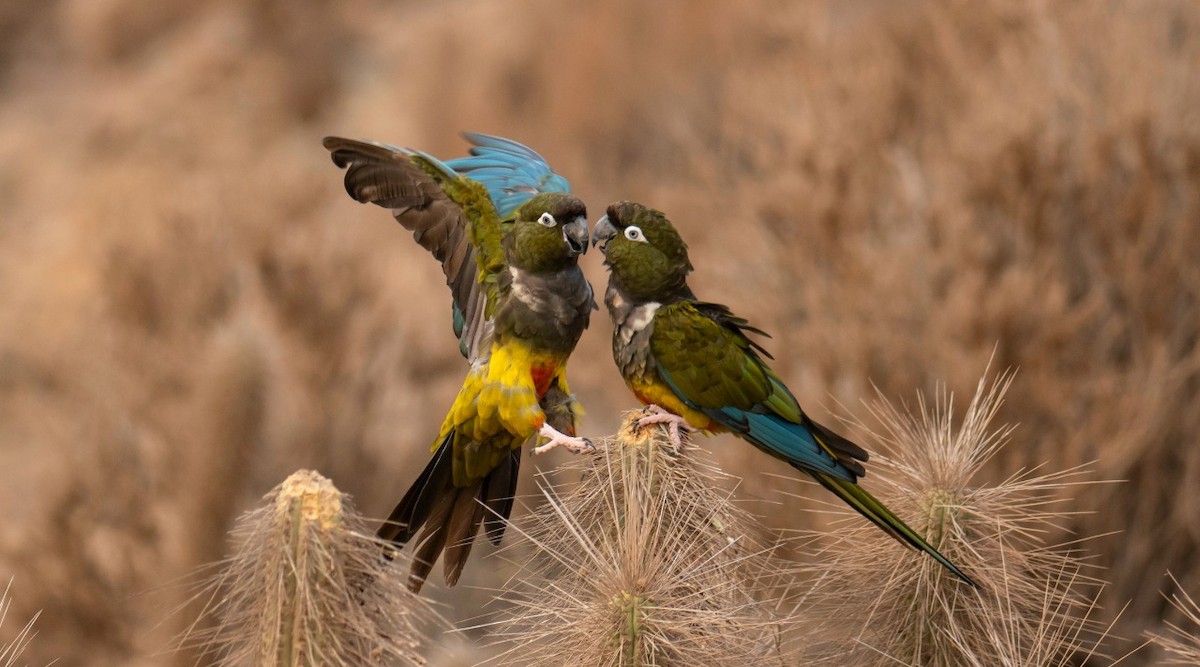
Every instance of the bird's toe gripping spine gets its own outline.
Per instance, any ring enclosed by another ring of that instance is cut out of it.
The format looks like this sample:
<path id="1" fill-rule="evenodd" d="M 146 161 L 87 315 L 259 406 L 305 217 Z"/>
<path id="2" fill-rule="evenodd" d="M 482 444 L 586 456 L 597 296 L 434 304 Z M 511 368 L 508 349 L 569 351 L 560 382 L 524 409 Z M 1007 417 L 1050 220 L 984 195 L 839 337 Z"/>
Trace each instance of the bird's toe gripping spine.
<path id="1" fill-rule="evenodd" d="M 690 441 L 690 434 L 699 430 L 691 425 L 684 417 L 675 414 L 655 404 L 650 404 L 643 410 L 646 414 L 637 420 L 636 427 L 640 429 L 657 424 L 666 424 L 668 428 L 668 436 L 676 454 L 682 452 L 686 442 Z"/>
<path id="2" fill-rule="evenodd" d="M 539 431 L 539 436 L 548 440 L 547 442 L 530 450 L 532 455 L 541 455 L 561 446 L 576 454 L 589 453 L 596 451 L 595 445 L 588 438 L 569 436 L 559 431 L 546 422 Z"/>

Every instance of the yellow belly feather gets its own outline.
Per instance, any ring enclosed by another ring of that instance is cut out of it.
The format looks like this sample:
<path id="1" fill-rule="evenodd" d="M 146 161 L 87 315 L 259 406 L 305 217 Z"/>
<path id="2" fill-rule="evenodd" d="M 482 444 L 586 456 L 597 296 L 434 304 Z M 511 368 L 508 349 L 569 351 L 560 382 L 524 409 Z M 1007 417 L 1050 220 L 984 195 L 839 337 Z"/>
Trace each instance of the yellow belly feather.
<path id="1" fill-rule="evenodd" d="M 462 486 L 491 472 L 513 448 L 519 448 L 540 429 L 546 419 L 539 402 L 540 394 L 555 379 L 565 391 L 565 360 L 562 356 L 534 350 L 519 340 L 510 340 L 503 344 L 494 343 L 488 361 L 472 367 L 444 420 L 434 450 L 449 434 L 454 433 L 455 466 L 454 473 L 455 485 Z"/>
<path id="2" fill-rule="evenodd" d="M 655 404 L 675 414 L 682 416 L 693 427 L 706 432 L 714 432 L 724 430 L 703 413 L 690 408 L 681 401 L 669 387 L 664 384 L 645 378 L 636 378 L 627 381 L 628 385 L 638 399 L 644 404 Z"/>

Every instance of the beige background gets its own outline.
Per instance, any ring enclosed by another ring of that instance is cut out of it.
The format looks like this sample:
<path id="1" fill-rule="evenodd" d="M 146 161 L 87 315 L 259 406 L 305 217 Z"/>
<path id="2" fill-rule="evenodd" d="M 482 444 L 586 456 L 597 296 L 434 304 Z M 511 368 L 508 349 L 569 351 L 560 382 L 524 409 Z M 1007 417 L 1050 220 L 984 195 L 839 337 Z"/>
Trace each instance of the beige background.
<path id="1" fill-rule="evenodd" d="M 910 400 L 941 382 L 968 396 L 995 350 L 993 369 L 1020 367 L 1001 419 L 1020 423 L 1009 449 L 989 467 L 994 479 L 1034 464 L 1057 470 L 1095 460 L 1094 478 L 1129 480 L 1078 491 L 1073 526 L 1082 535 L 1118 533 L 1091 543 L 1109 579 L 1102 617 L 1128 604 L 1116 631 L 1132 640 L 1162 622 L 1167 569 L 1197 592 L 1200 377 L 1200 5 L 1184 0 L 1090 3 L 1048 1 L 663 2 L 560 0 L 420 2 L 11 0 L 0 6 L 0 483 L 7 520 L 0 524 L 0 576 L 12 575 L 15 619 L 43 609 L 30 665 L 185 665 L 195 657 L 159 654 L 188 613 L 168 614 L 185 599 L 188 572 L 223 555 L 229 522 L 296 467 L 318 467 L 372 516 L 383 516 L 415 475 L 465 369 L 450 332 L 448 298 L 436 265 L 384 214 L 349 201 L 319 139 L 329 133 L 380 139 L 451 157 L 463 153 L 460 129 L 500 133 L 529 143 L 570 178 L 596 218 L 609 201 L 631 197 L 667 211 L 690 242 L 700 296 L 727 303 L 771 333 L 777 368 L 815 417 L 858 413 L 874 382 L 887 397 Z M 608 358 L 610 328 L 602 311 L 572 360 L 572 385 L 589 409 L 585 432 L 607 434 L 632 404 Z M 741 494 L 802 509 L 779 490 L 818 495 L 782 466 L 728 436 L 704 442 L 743 483 Z M 490 594 L 464 586 L 438 595 L 453 618 L 471 618 Z M 510 568 L 480 550 L 463 583 L 496 586 Z M 461 661 L 485 655 L 469 632 L 444 642 Z M 772 524 L 803 529 L 821 517 L 775 508 Z M 607 279 L 597 252 L 583 266 L 599 290 Z"/>

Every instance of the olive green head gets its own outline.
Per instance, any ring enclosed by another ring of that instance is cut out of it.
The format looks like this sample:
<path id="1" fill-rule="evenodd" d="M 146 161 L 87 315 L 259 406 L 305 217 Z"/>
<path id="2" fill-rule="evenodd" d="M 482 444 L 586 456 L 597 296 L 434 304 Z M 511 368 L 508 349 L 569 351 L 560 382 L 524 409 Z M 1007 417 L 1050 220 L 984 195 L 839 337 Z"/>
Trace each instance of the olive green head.
<path id="1" fill-rule="evenodd" d="M 588 245 L 588 234 L 585 205 L 580 199 L 568 193 L 552 192 L 538 194 L 518 208 L 511 219 L 505 221 L 504 245 L 508 262 L 519 269 L 537 272 L 560 270 L 576 263 L 578 255 L 586 253 Z"/>
<path id="2" fill-rule="evenodd" d="M 662 212 L 633 202 L 624 201 L 610 205 L 605 216 L 598 221 L 594 228 L 592 243 L 600 246 L 615 281 L 633 299 L 666 302 L 672 297 L 687 292 L 686 276 L 693 268 L 689 260 L 686 245 L 674 227 Z"/>

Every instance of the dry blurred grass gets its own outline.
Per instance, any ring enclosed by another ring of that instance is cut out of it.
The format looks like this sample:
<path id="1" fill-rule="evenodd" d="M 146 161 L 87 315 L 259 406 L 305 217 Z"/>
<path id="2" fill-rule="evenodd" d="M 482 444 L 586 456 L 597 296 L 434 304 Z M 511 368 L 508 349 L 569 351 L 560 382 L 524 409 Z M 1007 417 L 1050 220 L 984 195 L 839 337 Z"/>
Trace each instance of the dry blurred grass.
<path id="1" fill-rule="evenodd" d="M 327 132 L 374 137 L 457 155 L 459 129 L 501 132 L 534 145 L 571 179 L 594 213 L 615 198 L 638 198 L 668 211 L 692 246 L 700 294 L 730 304 L 772 333 L 779 370 L 814 413 L 827 395 L 853 405 L 876 383 L 886 396 L 904 396 L 942 380 L 960 393 L 971 387 L 997 345 L 996 366 L 1021 368 L 999 420 L 1019 424 L 1022 449 L 1010 448 L 984 471 L 994 479 L 1043 461 L 1058 470 L 1096 459 L 1096 476 L 1128 483 L 1074 490 L 1079 534 L 1117 533 L 1093 545 L 1109 570 L 1101 617 L 1129 604 L 1115 632 L 1131 638 L 1158 629 L 1169 608 L 1158 592 L 1169 568 L 1185 590 L 1196 591 L 1200 468 L 1200 294 L 1200 7 L 1187 0 L 1093 3 L 938 0 L 824 2 L 664 3 L 528 0 L 512 3 L 250 2 L 152 3 L 141 0 L 16 1 L 0 15 L 0 453 L 9 519 L 0 531 L 0 562 L 23 583 L 14 613 L 44 612 L 26 657 L 32 664 L 167 664 L 154 654 L 178 628 L 156 616 L 179 601 L 150 591 L 221 554 L 230 520 L 293 468 L 316 467 L 381 516 L 412 478 L 464 370 L 443 323 L 446 301 L 438 271 L 385 217 L 347 201 L 317 141 Z M 599 316 L 574 361 L 573 385 L 589 408 L 588 432 L 612 432 L 618 411 L 631 405 L 608 361 L 608 327 Z M 729 440 L 710 441 L 724 470 L 747 476 L 743 489 L 775 503 L 792 483 L 760 474 L 787 470 Z M 811 528 L 818 515 L 774 510 L 781 527 Z M 505 568 L 475 567 L 463 582 L 496 586 Z M 462 588 L 446 598 L 469 610 L 481 595 Z M 606 279 L 594 256 L 584 266 L 597 285 Z"/>

